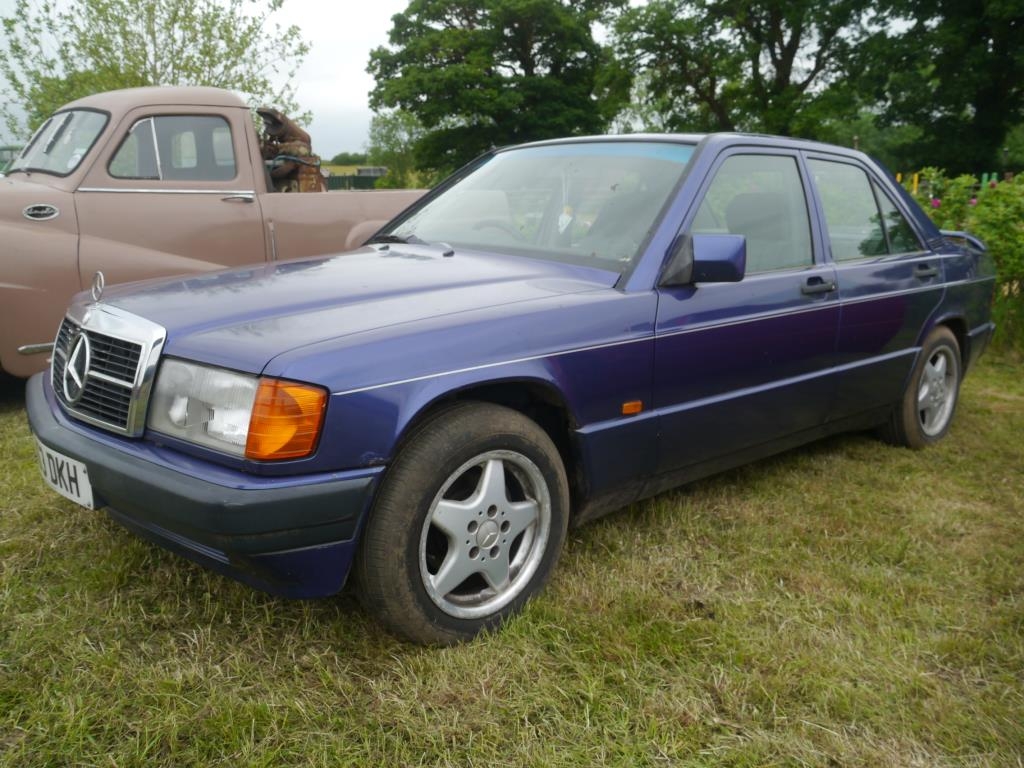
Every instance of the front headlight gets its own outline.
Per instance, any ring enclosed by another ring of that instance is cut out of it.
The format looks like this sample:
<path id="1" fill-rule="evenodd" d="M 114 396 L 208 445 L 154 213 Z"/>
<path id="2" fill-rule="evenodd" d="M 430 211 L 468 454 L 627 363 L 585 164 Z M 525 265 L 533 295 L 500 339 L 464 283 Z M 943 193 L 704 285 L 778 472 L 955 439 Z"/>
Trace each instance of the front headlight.
<path id="1" fill-rule="evenodd" d="M 262 460 L 301 458 L 313 452 L 319 437 L 326 401 L 326 392 L 318 387 L 266 377 L 262 378 L 174 359 L 166 359 L 161 366 L 150 402 L 147 425 L 150 429 L 198 445 L 240 457 Z"/>

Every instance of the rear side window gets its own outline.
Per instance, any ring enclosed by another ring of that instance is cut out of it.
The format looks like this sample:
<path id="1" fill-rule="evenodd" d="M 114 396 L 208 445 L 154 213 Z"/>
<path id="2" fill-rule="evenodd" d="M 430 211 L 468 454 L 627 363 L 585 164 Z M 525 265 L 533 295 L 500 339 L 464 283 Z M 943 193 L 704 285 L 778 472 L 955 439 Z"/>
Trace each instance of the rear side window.
<path id="1" fill-rule="evenodd" d="M 752 155 L 733 155 L 726 159 L 716 173 L 691 226 L 691 232 L 695 234 L 727 233 L 744 235 L 746 239 L 747 273 L 753 273 L 811 266 L 812 262 L 810 226 L 806 200 L 796 159 L 790 156 Z"/>
<path id="2" fill-rule="evenodd" d="M 236 177 L 235 155 L 229 126 L 223 118 L 216 116 L 175 116 L 146 117 L 134 123 L 109 164 L 109 174 L 116 178 L 157 180 L 222 181 Z"/>
<path id="3" fill-rule="evenodd" d="M 890 252 L 895 254 L 917 252 L 922 250 L 922 246 L 915 232 L 893 202 L 878 186 L 872 181 L 872 185 L 881 208 L 883 222 L 889 242 Z"/>
<path id="4" fill-rule="evenodd" d="M 920 245 L 911 227 L 895 205 L 869 177 L 862 168 L 844 163 L 812 159 L 808 161 L 825 215 L 833 260 L 839 262 L 921 250 Z"/>

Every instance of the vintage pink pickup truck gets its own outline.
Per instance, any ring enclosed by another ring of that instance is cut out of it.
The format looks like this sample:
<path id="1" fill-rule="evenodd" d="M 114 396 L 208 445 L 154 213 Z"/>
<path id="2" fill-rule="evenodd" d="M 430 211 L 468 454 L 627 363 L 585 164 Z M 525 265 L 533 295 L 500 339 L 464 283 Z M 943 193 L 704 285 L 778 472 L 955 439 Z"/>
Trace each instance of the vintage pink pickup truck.
<path id="1" fill-rule="evenodd" d="M 45 368 L 54 335 L 72 295 L 90 286 L 99 270 L 109 284 L 345 250 L 361 243 L 422 194 L 421 190 L 345 191 L 285 195 L 270 177 L 284 163 L 309 166 L 306 158 L 285 157 L 269 167 L 249 107 L 235 95 L 217 88 L 132 88 L 94 95 L 63 106 L 40 128 L 0 182 L 0 371 L 23 377 Z"/>

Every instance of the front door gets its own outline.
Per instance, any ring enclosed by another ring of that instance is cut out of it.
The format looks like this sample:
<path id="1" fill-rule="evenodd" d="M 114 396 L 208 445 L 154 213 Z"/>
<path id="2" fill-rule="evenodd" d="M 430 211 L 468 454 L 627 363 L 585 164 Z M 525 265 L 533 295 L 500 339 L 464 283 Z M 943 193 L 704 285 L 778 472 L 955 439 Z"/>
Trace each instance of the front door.
<path id="1" fill-rule="evenodd" d="M 834 268 L 822 259 L 819 228 L 809 214 L 806 175 L 797 153 L 735 149 L 719 159 L 704 189 L 702 201 L 686 228 L 691 234 L 724 233 L 745 235 L 747 251 L 746 277 L 739 283 L 700 284 L 660 289 L 656 334 L 655 398 L 660 417 L 659 474 L 673 473 L 703 462 L 761 447 L 822 425 L 835 385 L 826 372 L 834 358 L 839 315 Z"/>

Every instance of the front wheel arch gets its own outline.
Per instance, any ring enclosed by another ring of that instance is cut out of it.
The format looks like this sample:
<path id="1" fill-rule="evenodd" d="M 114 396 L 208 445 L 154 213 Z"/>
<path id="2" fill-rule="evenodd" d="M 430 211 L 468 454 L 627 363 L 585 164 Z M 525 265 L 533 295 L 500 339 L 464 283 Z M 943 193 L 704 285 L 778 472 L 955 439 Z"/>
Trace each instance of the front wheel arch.
<path id="1" fill-rule="evenodd" d="M 577 424 L 575 415 L 561 391 L 549 381 L 536 378 L 513 378 L 478 382 L 448 391 L 424 403 L 402 427 L 391 453 L 395 457 L 425 423 L 434 418 L 436 414 L 461 403 L 470 402 L 490 403 L 515 410 L 534 422 L 546 432 L 559 451 L 570 487 L 571 505 L 573 510 L 580 509 L 585 501 L 588 484 L 584 464 L 572 434 Z"/>

